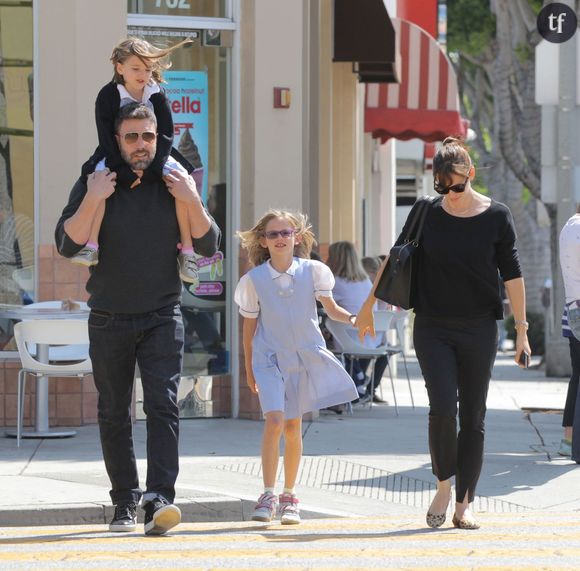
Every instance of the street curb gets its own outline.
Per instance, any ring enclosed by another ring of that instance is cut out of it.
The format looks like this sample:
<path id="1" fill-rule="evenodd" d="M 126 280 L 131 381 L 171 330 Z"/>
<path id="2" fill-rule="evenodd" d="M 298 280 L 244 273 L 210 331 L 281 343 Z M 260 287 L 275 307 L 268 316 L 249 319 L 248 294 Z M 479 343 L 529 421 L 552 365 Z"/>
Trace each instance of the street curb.
<path id="1" fill-rule="evenodd" d="M 101 525 L 108 524 L 113 516 L 114 508 L 111 504 L 89 503 L 78 503 L 76 504 L 47 504 L 35 507 L 25 506 L 12 506 L 0 509 L 0 527 L 44 526 L 63 525 Z M 183 499 L 176 502 L 182 513 L 182 523 L 249 521 L 255 505 L 255 501 L 244 499 L 217 497 L 208 496 L 201 499 Z M 302 519 L 326 518 L 341 517 L 336 515 L 312 510 L 301 509 Z M 143 511 L 138 509 L 138 520 L 141 524 L 143 520 Z"/>

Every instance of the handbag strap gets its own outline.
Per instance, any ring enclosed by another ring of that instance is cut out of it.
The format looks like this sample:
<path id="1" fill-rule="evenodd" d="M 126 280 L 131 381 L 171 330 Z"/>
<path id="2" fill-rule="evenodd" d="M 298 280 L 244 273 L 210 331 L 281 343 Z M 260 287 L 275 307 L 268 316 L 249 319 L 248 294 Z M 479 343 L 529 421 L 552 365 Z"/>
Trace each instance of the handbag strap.
<path id="1" fill-rule="evenodd" d="M 433 201 L 433 197 L 422 197 L 411 221 L 405 241 L 409 242 L 413 241 L 418 242 L 420 239 L 427 214 L 429 207 Z"/>

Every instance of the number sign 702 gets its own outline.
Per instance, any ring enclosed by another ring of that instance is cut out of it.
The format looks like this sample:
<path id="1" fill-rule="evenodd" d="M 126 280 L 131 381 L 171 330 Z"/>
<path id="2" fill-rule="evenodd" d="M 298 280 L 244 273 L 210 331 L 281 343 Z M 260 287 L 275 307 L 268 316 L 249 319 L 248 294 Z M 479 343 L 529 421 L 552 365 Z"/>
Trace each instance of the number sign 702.
<path id="1" fill-rule="evenodd" d="M 165 5 L 169 9 L 176 9 L 174 8 L 183 9 L 190 9 L 191 7 L 189 0 L 164 0 Z M 155 7 L 160 8 L 162 4 L 162 0 L 156 0 Z"/>

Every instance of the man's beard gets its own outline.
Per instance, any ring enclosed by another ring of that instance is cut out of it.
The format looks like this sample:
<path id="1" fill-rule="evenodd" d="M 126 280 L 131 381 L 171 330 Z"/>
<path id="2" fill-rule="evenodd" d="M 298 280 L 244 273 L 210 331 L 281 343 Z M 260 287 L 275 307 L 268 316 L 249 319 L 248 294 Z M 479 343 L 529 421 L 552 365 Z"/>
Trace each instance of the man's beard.
<path id="1" fill-rule="evenodd" d="M 133 170 L 144 170 L 148 168 L 152 162 L 155 154 L 143 149 L 139 149 L 139 150 L 129 153 L 123 150 L 121 152 L 122 157 Z M 136 157 L 132 156 L 137 153 L 147 153 L 147 156 L 142 156 Z"/>

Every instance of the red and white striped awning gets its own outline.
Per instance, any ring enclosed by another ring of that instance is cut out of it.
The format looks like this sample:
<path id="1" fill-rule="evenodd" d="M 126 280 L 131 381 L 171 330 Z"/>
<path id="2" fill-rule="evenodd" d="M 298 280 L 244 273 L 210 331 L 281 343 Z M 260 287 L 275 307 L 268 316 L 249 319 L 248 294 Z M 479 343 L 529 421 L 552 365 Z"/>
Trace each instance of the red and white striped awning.
<path id="1" fill-rule="evenodd" d="M 461 117 L 456 76 L 451 63 L 434 38 L 417 25 L 402 19 L 393 18 L 392 22 L 395 29 L 397 46 L 401 59 L 401 81 L 397 84 L 366 84 L 365 132 L 371 132 L 374 138 L 381 138 L 383 142 L 391 137 L 404 140 L 417 138 L 430 142 L 440 141 L 449 136 L 460 136 L 465 137 L 469 123 Z"/>

